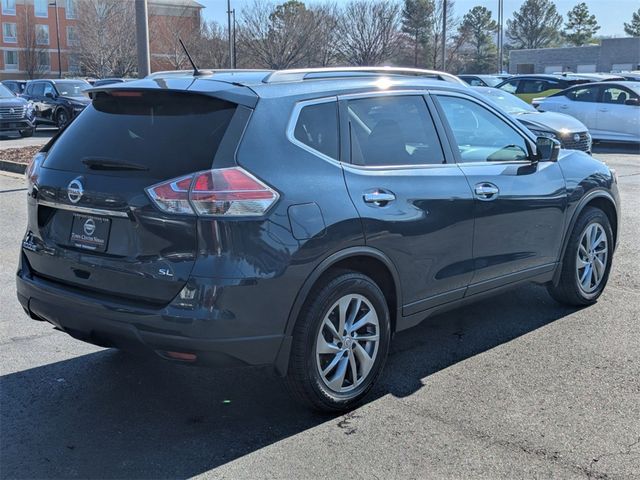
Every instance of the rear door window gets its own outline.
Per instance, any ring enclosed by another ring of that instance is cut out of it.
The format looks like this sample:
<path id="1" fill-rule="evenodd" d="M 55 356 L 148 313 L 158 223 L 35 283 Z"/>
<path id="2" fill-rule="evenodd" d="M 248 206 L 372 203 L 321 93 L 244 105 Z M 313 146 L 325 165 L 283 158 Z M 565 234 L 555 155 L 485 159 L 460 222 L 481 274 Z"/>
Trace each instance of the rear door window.
<path id="1" fill-rule="evenodd" d="M 357 165 L 370 166 L 412 166 L 445 163 L 443 151 L 433 122 L 423 97 L 417 96 L 383 96 L 351 100 L 347 102 L 351 148 L 351 162 Z"/>
<path id="2" fill-rule="evenodd" d="M 43 165 L 47 168 L 77 172 L 90 172 L 82 160 L 98 160 L 113 163 L 126 163 L 138 165 L 146 170 L 114 171 L 99 171 L 103 175 L 140 175 L 164 179 L 211 168 L 214 157 L 236 109 L 235 104 L 203 95 L 185 93 L 153 92 L 122 92 L 131 96 L 114 96 L 100 92 L 92 103 L 66 129 L 52 146 Z"/>

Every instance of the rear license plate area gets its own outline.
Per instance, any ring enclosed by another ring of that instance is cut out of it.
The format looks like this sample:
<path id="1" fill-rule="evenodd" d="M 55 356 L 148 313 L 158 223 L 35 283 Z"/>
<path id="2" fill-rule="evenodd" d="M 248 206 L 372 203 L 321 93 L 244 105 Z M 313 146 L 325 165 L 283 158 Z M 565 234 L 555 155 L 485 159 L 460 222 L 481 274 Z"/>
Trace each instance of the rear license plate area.
<path id="1" fill-rule="evenodd" d="M 98 252 L 102 252 L 106 251 L 108 242 L 111 223 L 111 219 L 100 217 L 78 214 L 74 214 L 73 219 L 69 243 L 74 247 Z"/>

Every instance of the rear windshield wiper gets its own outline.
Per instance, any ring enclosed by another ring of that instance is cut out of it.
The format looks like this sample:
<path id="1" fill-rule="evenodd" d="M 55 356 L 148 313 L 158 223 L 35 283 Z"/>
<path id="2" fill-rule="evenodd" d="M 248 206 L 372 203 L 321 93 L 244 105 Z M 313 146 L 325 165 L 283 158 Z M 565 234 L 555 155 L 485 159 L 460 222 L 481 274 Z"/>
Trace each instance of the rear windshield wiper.
<path id="1" fill-rule="evenodd" d="M 132 170 L 145 171 L 149 170 L 149 167 L 140 164 L 125 162 L 120 162 L 106 159 L 92 158 L 87 158 L 82 160 L 82 163 L 94 170 Z"/>

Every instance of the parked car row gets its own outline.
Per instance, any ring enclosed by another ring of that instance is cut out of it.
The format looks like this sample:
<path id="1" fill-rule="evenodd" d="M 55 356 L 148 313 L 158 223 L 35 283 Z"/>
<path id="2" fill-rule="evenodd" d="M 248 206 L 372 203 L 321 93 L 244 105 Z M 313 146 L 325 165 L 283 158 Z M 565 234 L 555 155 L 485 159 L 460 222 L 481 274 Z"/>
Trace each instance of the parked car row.
<path id="1" fill-rule="evenodd" d="M 553 117 L 548 115 L 535 117 L 537 125 L 526 125 L 537 133 L 544 133 L 560 140 L 564 148 L 574 148 L 586 151 L 590 150 L 592 141 L 640 142 L 640 72 L 626 72 L 617 74 L 591 73 L 579 73 L 515 75 L 497 84 L 495 76 L 466 74 L 458 76 L 472 86 L 479 87 L 496 87 L 480 91 L 508 110 L 515 109 L 516 113 L 525 111 L 523 105 L 514 101 L 515 96 L 531 105 L 540 112 L 553 113 Z M 534 108 L 525 110 L 530 114 Z M 525 117 L 519 116 L 520 122 Z"/>

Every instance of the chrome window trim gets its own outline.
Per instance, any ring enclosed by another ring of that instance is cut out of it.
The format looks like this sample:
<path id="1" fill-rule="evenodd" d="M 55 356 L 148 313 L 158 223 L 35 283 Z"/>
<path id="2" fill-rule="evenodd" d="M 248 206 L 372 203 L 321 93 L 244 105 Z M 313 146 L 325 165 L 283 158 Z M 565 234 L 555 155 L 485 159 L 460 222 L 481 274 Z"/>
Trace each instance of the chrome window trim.
<path id="1" fill-rule="evenodd" d="M 37 204 L 43 206 L 79 213 L 91 214 L 101 216 L 109 216 L 113 217 L 130 218 L 127 212 L 104 209 L 85 207 L 74 205 L 70 205 L 52 201 L 40 200 Z"/>

